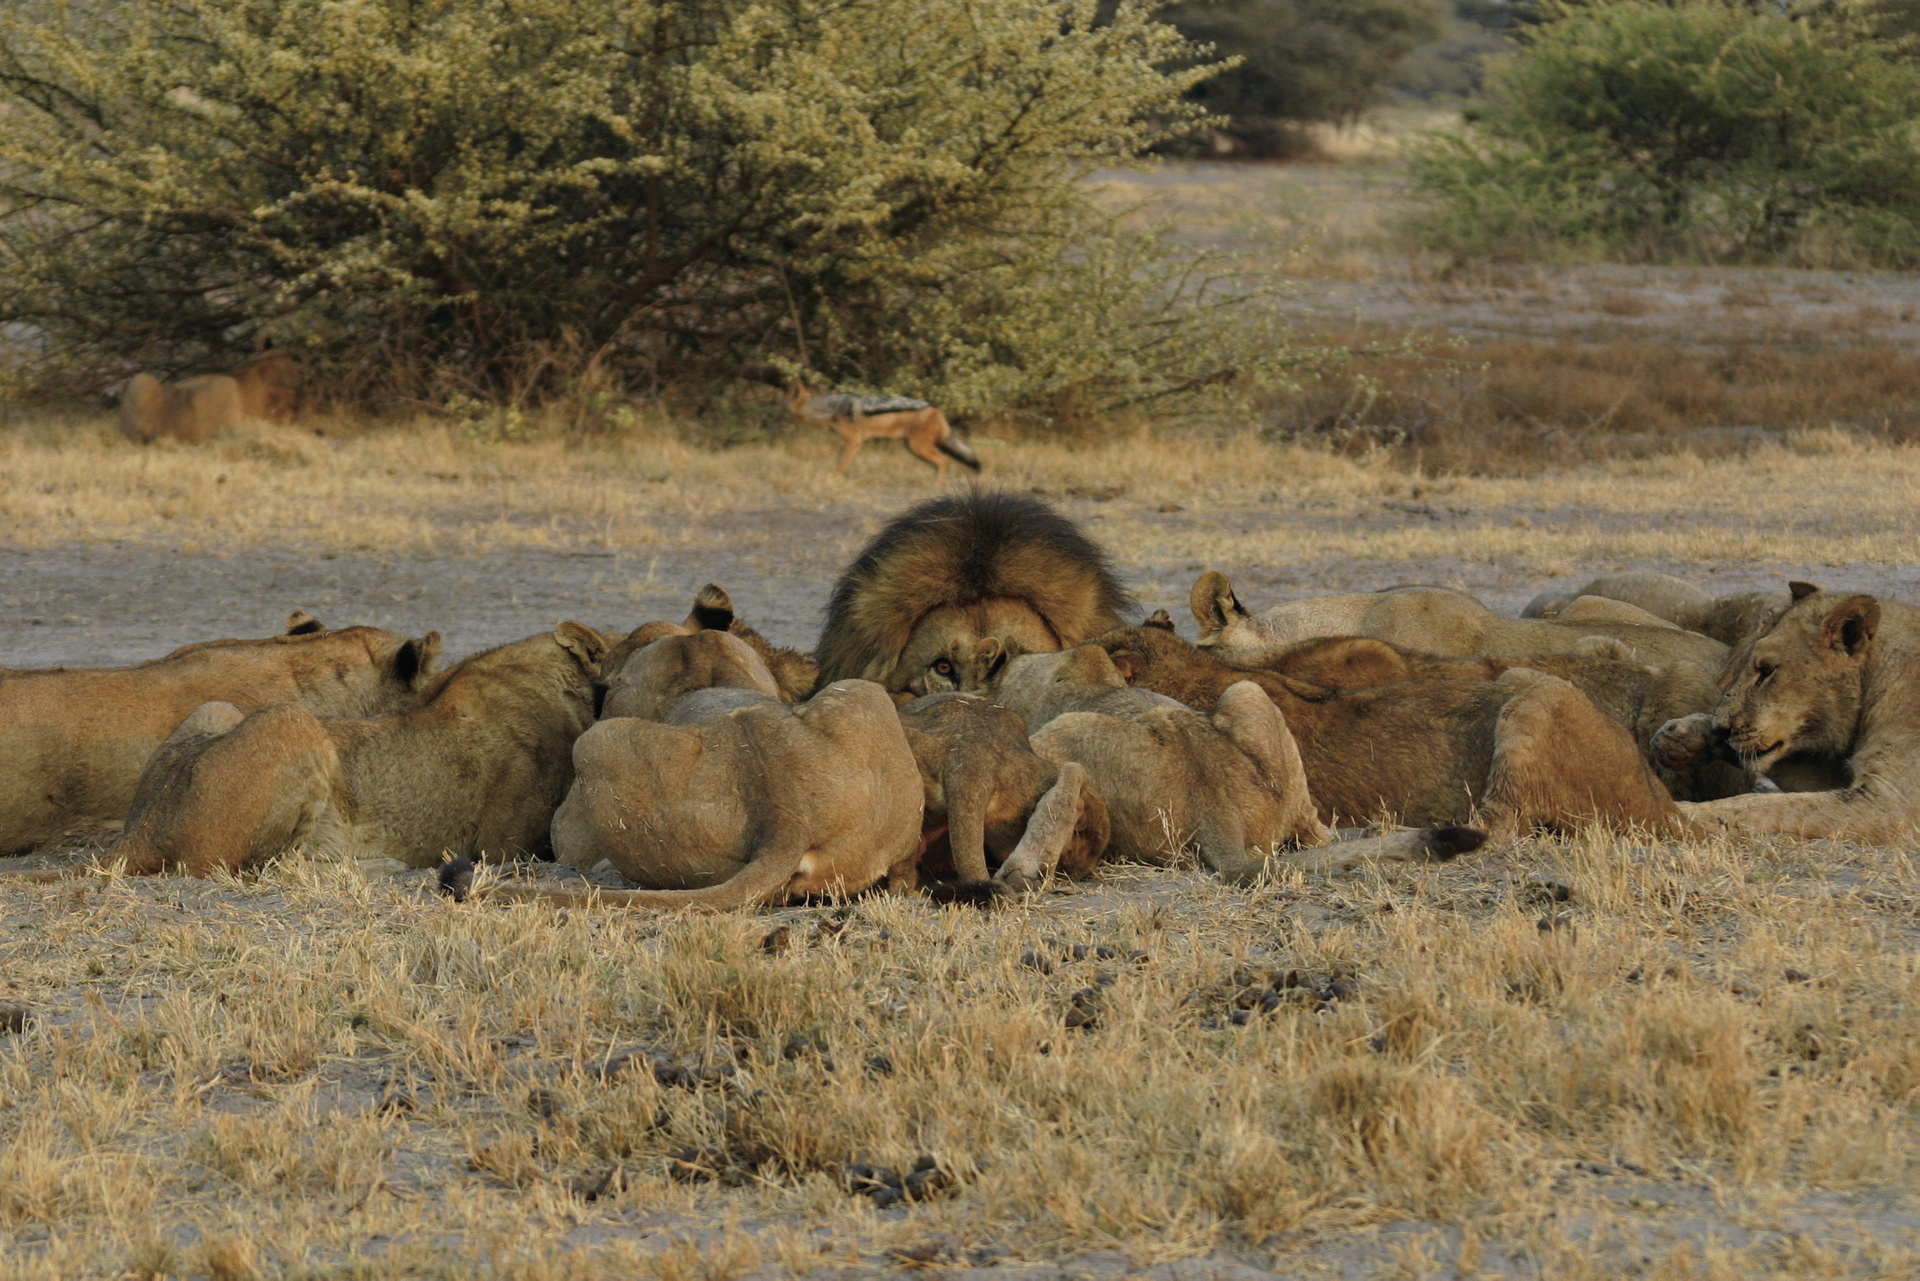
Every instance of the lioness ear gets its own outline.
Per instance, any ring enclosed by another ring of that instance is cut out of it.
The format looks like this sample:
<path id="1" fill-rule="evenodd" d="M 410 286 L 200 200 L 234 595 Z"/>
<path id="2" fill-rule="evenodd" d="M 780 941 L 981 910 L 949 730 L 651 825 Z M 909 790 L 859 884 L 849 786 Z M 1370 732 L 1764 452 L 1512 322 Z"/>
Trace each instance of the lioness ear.
<path id="1" fill-rule="evenodd" d="M 324 625 L 305 610 L 297 608 L 288 617 L 285 635 L 308 635 L 326 631 Z"/>
<path id="2" fill-rule="evenodd" d="M 432 675 L 437 665 L 441 650 L 441 635 L 436 630 L 420 638 L 405 641 L 396 652 L 394 663 L 395 678 L 408 686 L 416 686 L 423 680 Z"/>
<path id="3" fill-rule="evenodd" d="M 597 671 L 598 661 L 609 652 L 611 647 L 607 639 L 595 630 L 570 619 L 561 623 L 554 634 L 556 641 L 578 659 L 582 666 Z"/>
<path id="4" fill-rule="evenodd" d="M 1155 628 L 1169 632 L 1176 632 L 1176 626 L 1170 614 L 1165 608 L 1158 610 L 1145 621 L 1145 626 Z"/>
<path id="5" fill-rule="evenodd" d="M 1788 586 L 1792 601 L 1796 603 L 1822 590 L 1820 587 L 1812 583 L 1801 581 L 1789 581 Z"/>
<path id="6" fill-rule="evenodd" d="M 1128 683 L 1131 685 L 1145 666 L 1145 661 L 1142 656 L 1131 651 L 1123 650 L 1109 654 L 1114 666 Z"/>
<path id="7" fill-rule="evenodd" d="M 1206 572 L 1196 581 L 1190 597 L 1190 607 L 1200 632 L 1204 635 L 1224 628 L 1231 617 L 1245 616 L 1245 611 L 1233 593 L 1230 582 L 1224 573 L 1216 570 Z"/>
<path id="8" fill-rule="evenodd" d="M 1872 640 L 1881 618 L 1880 604 L 1875 597 L 1864 595 L 1854 595 L 1843 599 L 1829 614 L 1823 626 L 1821 641 L 1828 649 L 1842 649 L 1849 657 L 1858 657 Z"/>
<path id="9" fill-rule="evenodd" d="M 982 685 L 990 683 L 998 676 L 1012 656 L 1012 650 L 995 637 L 986 637 L 977 642 L 973 654 L 972 667 Z"/>
<path id="10" fill-rule="evenodd" d="M 727 631 L 735 620 L 734 608 L 728 593 L 716 584 L 709 583 L 699 590 L 686 625 L 695 630 Z"/>

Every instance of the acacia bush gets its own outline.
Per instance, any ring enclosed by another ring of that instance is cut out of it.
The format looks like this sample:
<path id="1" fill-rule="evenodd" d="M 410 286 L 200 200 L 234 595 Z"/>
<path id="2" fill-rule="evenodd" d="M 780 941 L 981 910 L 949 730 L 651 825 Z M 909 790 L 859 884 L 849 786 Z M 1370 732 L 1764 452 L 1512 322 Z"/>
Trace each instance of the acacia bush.
<path id="1" fill-rule="evenodd" d="M 526 403 L 571 393 L 583 378 L 612 399 L 754 379 L 884 389 L 937 398 L 956 411 L 1100 409 L 1158 399 L 1210 405 L 1278 375 L 1296 358 L 1262 306 L 1267 285 L 1214 272 L 1208 260 L 1094 211 L 1077 183 L 1091 168 L 1123 161 L 1202 117 L 1181 95 L 1207 74 L 1181 36 L 1137 0 L 359 0 L 28 0 L 0 14 L 0 318 L 10 336 L 5 374 L 16 394 L 87 391 L 146 367 L 172 373 L 230 362 L 264 330 L 304 353 L 338 395 L 391 402 Z"/>
<path id="2" fill-rule="evenodd" d="M 1601 256 L 1708 260 L 1790 258 L 1905 265 L 1920 258 L 1920 69 L 1900 56 L 1902 47 L 1876 35 L 1859 6 L 1753 6 L 1716 0 L 1598 0 L 1550 7 L 1551 20 L 1527 29 L 1522 50 L 1494 67 L 1462 133 L 1430 136 L 1414 156 L 1414 177 L 1428 205 L 1414 226 L 1436 245 L 1473 254 L 1537 255 L 1568 251 Z"/>

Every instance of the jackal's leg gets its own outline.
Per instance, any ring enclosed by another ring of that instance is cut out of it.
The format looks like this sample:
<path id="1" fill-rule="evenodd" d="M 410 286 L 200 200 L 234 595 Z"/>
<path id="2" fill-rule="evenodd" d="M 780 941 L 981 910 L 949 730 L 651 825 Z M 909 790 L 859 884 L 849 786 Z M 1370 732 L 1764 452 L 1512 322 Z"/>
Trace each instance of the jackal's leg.
<path id="1" fill-rule="evenodd" d="M 862 442 L 862 438 L 857 434 L 843 433 L 843 438 L 846 442 L 846 447 L 836 469 L 837 473 L 844 477 L 847 473 L 850 465 Z"/>

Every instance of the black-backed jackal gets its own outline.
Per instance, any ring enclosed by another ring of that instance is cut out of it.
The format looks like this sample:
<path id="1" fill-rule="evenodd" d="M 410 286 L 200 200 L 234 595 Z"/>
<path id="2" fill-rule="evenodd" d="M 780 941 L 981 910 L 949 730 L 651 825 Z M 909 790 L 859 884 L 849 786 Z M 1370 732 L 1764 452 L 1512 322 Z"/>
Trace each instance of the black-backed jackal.
<path id="1" fill-rule="evenodd" d="M 798 417 L 818 424 L 840 435 L 847 445 L 836 470 L 843 476 L 864 440 L 903 438 L 910 453 L 936 466 L 938 482 L 945 479 L 948 456 L 978 472 L 982 464 L 970 448 L 956 436 L 942 411 L 923 401 L 901 397 L 879 397 L 844 394 L 815 395 L 802 384 L 797 386 L 789 409 Z"/>

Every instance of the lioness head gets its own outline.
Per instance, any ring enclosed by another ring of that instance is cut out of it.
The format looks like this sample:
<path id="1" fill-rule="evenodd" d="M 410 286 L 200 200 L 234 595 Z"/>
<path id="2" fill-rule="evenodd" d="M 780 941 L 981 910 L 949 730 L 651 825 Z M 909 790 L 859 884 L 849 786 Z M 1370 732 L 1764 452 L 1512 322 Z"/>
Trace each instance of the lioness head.
<path id="1" fill-rule="evenodd" d="M 1762 773 L 1791 754 L 1848 755 L 1859 725 L 1865 671 L 1881 616 L 1879 601 L 1868 595 L 1828 593 L 1809 583 L 1792 583 L 1793 602 L 1770 619 L 1763 618 L 1758 633 L 1730 660 L 1723 682 L 1724 693 L 1713 718 L 1713 728 L 1749 767 Z"/>
<path id="2" fill-rule="evenodd" d="M 1234 648 L 1234 632 L 1250 626 L 1250 615 L 1235 595 L 1228 577 L 1220 571 L 1210 569 L 1197 580 L 1191 592 L 1190 605 L 1199 633 L 1196 645 L 1202 648 Z"/>
<path id="3" fill-rule="evenodd" d="M 704 689 L 723 688 L 747 689 L 779 700 L 781 691 L 766 663 L 750 645 L 726 631 L 702 630 L 689 635 L 673 634 L 662 636 L 631 656 L 609 680 L 601 718 L 630 717 L 663 721 L 674 704 L 690 693 Z"/>

